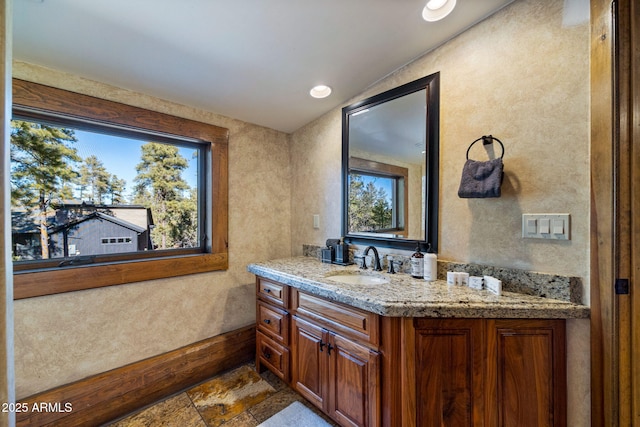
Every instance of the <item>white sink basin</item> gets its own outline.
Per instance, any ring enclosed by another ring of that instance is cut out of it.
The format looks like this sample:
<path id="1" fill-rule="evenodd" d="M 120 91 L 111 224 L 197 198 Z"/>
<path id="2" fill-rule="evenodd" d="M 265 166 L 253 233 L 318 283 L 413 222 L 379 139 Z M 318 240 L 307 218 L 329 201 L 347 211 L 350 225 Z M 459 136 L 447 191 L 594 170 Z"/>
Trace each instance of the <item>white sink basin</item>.
<path id="1" fill-rule="evenodd" d="M 328 276 L 327 279 L 335 282 L 347 284 L 360 285 L 378 285 L 390 282 L 384 277 L 375 275 L 352 273 L 354 274 L 339 274 Z"/>

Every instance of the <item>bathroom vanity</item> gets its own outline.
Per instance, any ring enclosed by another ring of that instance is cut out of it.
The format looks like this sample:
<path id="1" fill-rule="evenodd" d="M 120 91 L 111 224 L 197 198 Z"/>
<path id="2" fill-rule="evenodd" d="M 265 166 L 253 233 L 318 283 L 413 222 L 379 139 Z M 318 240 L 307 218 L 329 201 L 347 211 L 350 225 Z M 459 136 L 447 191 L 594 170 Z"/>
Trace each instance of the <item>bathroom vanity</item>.
<path id="1" fill-rule="evenodd" d="M 402 274 L 363 272 L 354 266 L 344 267 L 321 263 L 313 258 L 299 257 L 249 265 L 248 270 L 256 275 L 257 309 L 256 367 L 268 368 L 342 426 L 490 426 L 507 425 L 566 426 L 566 382 L 565 319 L 589 317 L 588 307 L 564 301 L 506 292 L 499 296 L 483 291 L 448 285 L 443 281 L 427 282 Z"/>

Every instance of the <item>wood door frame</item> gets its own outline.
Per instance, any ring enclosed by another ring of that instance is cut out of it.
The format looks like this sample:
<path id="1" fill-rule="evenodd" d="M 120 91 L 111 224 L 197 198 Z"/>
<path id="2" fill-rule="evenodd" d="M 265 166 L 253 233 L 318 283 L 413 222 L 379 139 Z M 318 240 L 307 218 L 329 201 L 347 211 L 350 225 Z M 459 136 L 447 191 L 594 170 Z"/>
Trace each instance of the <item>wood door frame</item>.
<path id="1" fill-rule="evenodd" d="M 640 119 L 640 45 L 638 41 L 640 24 L 640 8 L 635 0 L 591 0 L 591 279 L 591 357 L 592 425 L 623 426 L 640 425 L 640 368 L 637 364 L 640 356 L 640 292 L 634 292 L 634 285 L 640 278 Z M 631 291 L 627 294 L 617 294 L 614 289 L 616 279 L 627 279 Z"/>

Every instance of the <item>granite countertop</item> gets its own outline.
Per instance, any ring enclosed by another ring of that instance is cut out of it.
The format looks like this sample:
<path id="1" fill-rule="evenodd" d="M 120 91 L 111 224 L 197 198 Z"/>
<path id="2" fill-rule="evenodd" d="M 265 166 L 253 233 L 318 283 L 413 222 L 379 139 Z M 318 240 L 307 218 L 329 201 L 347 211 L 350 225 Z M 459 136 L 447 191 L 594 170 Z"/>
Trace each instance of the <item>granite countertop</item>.
<path id="1" fill-rule="evenodd" d="M 374 274 L 389 279 L 388 283 L 372 285 L 363 285 L 339 283 L 329 280 L 330 276 L 338 274 L 357 274 L 363 272 L 356 266 L 342 266 L 323 263 L 313 257 L 297 257 L 250 264 L 246 270 L 256 275 L 282 283 L 315 295 L 381 315 L 393 317 L 507 318 L 588 318 L 590 311 L 587 306 L 554 299 L 503 291 L 501 296 L 495 295 L 486 290 L 476 290 L 461 286 L 452 286 L 441 280 L 430 282 L 420 279 L 415 279 L 407 274 L 390 274 L 368 270 L 365 274 Z"/>

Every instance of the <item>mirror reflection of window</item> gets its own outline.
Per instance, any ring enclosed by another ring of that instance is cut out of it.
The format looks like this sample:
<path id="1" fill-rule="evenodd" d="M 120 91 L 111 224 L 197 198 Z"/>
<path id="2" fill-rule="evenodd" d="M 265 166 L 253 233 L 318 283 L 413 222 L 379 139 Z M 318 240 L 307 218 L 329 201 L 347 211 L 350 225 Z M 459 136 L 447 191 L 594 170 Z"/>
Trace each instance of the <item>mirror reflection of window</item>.
<path id="1" fill-rule="evenodd" d="M 378 162 L 357 158 L 351 158 L 349 176 L 349 233 L 382 233 L 403 236 L 407 234 L 406 225 L 407 221 L 408 205 L 407 191 L 408 169 Z"/>

